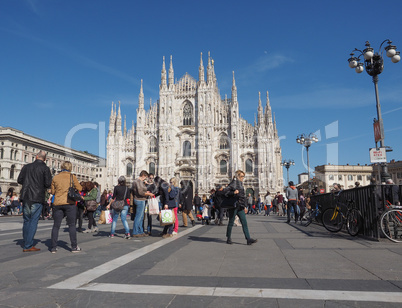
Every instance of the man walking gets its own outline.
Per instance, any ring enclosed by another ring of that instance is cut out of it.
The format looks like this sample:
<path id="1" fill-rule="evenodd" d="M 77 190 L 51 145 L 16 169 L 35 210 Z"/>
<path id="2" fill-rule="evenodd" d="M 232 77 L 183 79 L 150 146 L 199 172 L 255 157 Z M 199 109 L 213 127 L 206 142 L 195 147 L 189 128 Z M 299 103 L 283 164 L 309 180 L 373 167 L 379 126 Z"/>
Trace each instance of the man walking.
<path id="1" fill-rule="evenodd" d="M 40 151 L 36 156 L 36 160 L 33 162 L 24 166 L 21 171 L 18 177 L 17 182 L 22 185 L 21 194 L 21 198 L 23 205 L 23 235 L 24 245 L 23 252 L 33 252 L 41 250 L 33 246 L 33 239 L 37 230 L 37 226 L 42 210 L 42 205 L 45 200 L 45 191 L 51 186 L 52 178 L 50 170 L 45 164 L 46 154 L 44 151 Z"/>

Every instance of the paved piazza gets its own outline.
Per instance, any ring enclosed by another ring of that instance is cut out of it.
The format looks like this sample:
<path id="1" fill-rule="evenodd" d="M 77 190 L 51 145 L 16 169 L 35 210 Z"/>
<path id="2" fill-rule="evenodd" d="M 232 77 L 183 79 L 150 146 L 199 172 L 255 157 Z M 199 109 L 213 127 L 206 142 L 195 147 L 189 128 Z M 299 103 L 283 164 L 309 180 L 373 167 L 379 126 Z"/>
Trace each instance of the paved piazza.
<path id="1" fill-rule="evenodd" d="M 42 249 L 39 253 L 22 253 L 21 242 L 22 217 L 0 217 L 1 273 L 0 307 L 123 307 L 127 306 L 142 307 L 331 307 L 400 307 L 402 302 L 402 269 L 400 265 L 402 246 L 384 240 L 376 242 L 357 237 L 352 239 L 346 233 L 330 234 L 321 226 L 313 225 L 306 228 L 299 225 L 285 223 L 283 217 L 247 215 L 252 237 L 258 238 L 258 244 L 247 246 L 240 227 L 234 227 L 232 246 L 225 243 L 225 227 L 198 224 L 194 227 L 180 228 L 178 236 L 172 239 L 163 239 L 156 236 L 132 240 L 124 240 L 122 225 L 118 223 L 118 237 L 113 239 L 107 237 L 110 225 L 101 225 L 99 234 L 78 234 L 79 244 L 83 251 L 73 255 L 69 250 L 69 239 L 64 224 L 59 237 L 60 248 L 55 255 L 48 251 L 52 221 L 40 221 L 36 238 L 40 241 L 36 246 Z M 155 235 L 161 231 L 161 227 L 153 226 Z"/>

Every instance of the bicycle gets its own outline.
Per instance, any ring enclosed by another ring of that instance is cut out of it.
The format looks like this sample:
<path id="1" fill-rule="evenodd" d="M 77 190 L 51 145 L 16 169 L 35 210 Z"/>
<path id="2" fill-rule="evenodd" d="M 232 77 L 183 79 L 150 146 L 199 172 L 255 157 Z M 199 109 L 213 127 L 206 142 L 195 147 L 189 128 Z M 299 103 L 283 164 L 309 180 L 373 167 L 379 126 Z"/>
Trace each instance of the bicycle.
<path id="1" fill-rule="evenodd" d="M 314 210 L 310 209 L 305 213 L 301 219 L 301 225 L 306 227 L 310 225 L 314 219 L 318 222 L 318 218 L 321 212 L 321 206 L 317 203 L 316 202 L 316 207 Z"/>
<path id="2" fill-rule="evenodd" d="M 380 220 L 381 224 L 381 230 L 386 237 L 390 240 L 394 242 L 402 242 L 402 206 L 398 205 L 392 205 L 387 199 L 387 203 L 385 204 L 386 208 L 385 212 L 381 216 Z"/>
<path id="3" fill-rule="evenodd" d="M 347 210 L 346 214 L 342 212 L 341 207 L 342 203 L 338 202 L 334 208 L 329 208 L 324 211 L 322 217 L 323 226 L 330 232 L 339 232 L 342 228 L 345 223 L 347 228 L 348 233 L 352 236 L 356 236 L 360 230 L 361 220 L 361 214 L 359 210 L 355 208 L 353 200 L 347 200 Z"/>

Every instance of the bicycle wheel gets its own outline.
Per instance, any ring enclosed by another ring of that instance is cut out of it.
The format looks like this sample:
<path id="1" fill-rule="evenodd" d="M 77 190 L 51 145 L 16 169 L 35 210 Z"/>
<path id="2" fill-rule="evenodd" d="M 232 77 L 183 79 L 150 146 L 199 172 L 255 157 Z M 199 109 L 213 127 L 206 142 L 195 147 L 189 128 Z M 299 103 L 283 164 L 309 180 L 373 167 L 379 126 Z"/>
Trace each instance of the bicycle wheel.
<path id="1" fill-rule="evenodd" d="M 339 232 L 341 229 L 343 225 L 342 213 L 338 210 L 336 210 L 333 208 L 329 208 L 324 211 L 322 217 L 322 221 L 324 226 L 328 231 L 333 232 Z"/>
<path id="2" fill-rule="evenodd" d="M 358 233 L 360 229 L 361 223 L 361 217 L 360 212 L 356 209 L 352 209 L 347 213 L 346 224 L 348 233 L 352 236 L 356 236 Z"/>
<path id="3" fill-rule="evenodd" d="M 313 218 L 312 215 L 313 215 L 311 210 L 310 210 L 306 212 L 301 219 L 301 225 L 306 227 L 310 224 L 311 224 Z"/>
<path id="4" fill-rule="evenodd" d="M 394 242 L 402 242 L 402 211 L 397 209 L 393 209 L 383 213 L 381 217 L 381 229 L 384 235 L 390 240 Z"/>

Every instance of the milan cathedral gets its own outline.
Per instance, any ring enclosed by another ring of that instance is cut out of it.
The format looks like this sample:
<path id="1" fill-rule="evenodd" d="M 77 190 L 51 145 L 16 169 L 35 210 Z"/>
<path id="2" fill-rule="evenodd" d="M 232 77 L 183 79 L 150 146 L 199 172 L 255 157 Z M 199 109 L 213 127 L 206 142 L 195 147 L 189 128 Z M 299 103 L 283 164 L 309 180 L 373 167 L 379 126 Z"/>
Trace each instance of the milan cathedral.
<path id="1" fill-rule="evenodd" d="M 275 122 L 273 118 L 268 93 L 264 109 L 259 95 L 256 119 L 253 126 L 240 116 L 234 72 L 230 98 L 221 98 L 214 69 L 214 62 L 209 54 L 205 77 L 203 60 L 201 52 L 198 81 L 187 73 L 175 82 L 172 58 L 167 73 L 163 56 L 159 97 L 156 103 L 151 104 L 149 110 L 145 110 L 142 79 L 139 96 L 136 123 L 132 122 L 132 129 L 127 129 L 125 115 L 123 128 L 120 102 L 118 106 L 112 103 L 107 140 L 107 170 L 106 189 L 112 189 L 117 183 L 117 177 L 125 175 L 129 183 L 142 169 L 168 180 L 173 177 L 191 184 L 200 195 L 208 194 L 215 184 L 228 184 L 237 169 L 242 169 L 246 174 L 244 185 L 247 193 L 251 193 L 255 196 L 264 196 L 267 191 L 275 192 L 283 189 L 283 177 L 281 164 L 281 149 Z"/>

